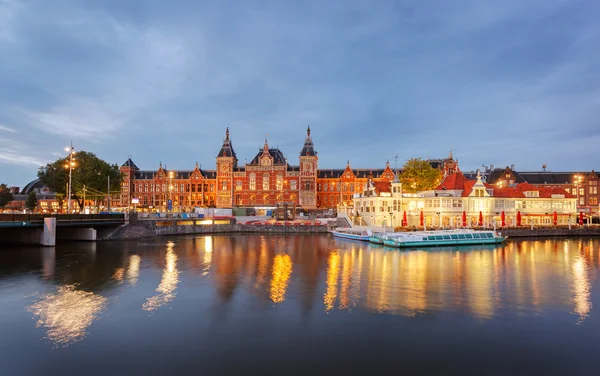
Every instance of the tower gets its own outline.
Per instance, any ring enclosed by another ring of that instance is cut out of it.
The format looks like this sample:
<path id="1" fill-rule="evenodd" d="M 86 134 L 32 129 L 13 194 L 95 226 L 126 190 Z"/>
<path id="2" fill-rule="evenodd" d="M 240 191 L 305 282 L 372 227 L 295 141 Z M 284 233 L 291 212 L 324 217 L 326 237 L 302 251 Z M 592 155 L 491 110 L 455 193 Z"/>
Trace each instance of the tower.
<path id="1" fill-rule="evenodd" d="M 229 136 L 229 131 L 227 127 L 226 132 L 226 136 L 219 153 L 216 158 L 216 165 L 217 169 L 216 176 L 216 207 L 220 208 L 233 207 L 233 188 L 234 186 L 233 171 L 237 166 L 237 158 L 230 139 Z"/>
<path id="2" fill-rule="evenodd" d="M 308 126 L 306 139 L 302 150 L 299 157 L 300 168 L 299 189 L 299 203 L 302 208 L 309 209 L 316 209 L 317 199 L 316 191 L 317 183 L 318 157 L 311 138 L 310 126 Z"/>
<path id="3" fill-rule="evenodd" d="M 130 156 L 127 161 L 120 167 L 120 171 L 122 176 L 120 203 L 121 206 L 129 206 L 131 203 L 131 199 L 134 198 L 135 194 L 133 191 L 133 187 L 132 180 L 134 177 L 135 171 L 138 171 L 139 169 L 132 160 Z"/>

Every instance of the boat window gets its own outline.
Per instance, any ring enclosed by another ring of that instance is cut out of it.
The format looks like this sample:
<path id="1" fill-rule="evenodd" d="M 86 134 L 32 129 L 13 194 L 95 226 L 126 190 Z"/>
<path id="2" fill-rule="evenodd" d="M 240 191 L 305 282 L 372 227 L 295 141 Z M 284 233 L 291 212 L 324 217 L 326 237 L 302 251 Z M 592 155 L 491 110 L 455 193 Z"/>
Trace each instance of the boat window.
<path id="1" fill-rule="evenodd" d="M 448 235 L 444 235 L 443 238 L 446 240 L 448 240 L 452 238 Z"/>
<path id="2" fill-rule="evenodd" d="M 430 240 L 435 240 L 435 236 L 428 236 L 427 239 Z"/>
<path id="3" fill-rule="evenodd" d="M 438 240 L 443 240 L 443 236 L 435 236 L 435 239 Z"/>
<path id="4" fill-rule="evenodd" d="M 454 239 L 458 239 L 458 236 L 456 235 L 451 235 L 451 238 Z"/>
<path id="5" fill-rule="evenodd" d="M 458 234 L 458 238 L 461 239 L 465 239 L 465 234 Z"/>
<path id="6" fill-rule="evenodd" d="M 487 233 L 487 237 L 489 238 L 493 238 L 494 237 L 492 233 Z"/>
<path id="7" fill-rule="evenodd" d="M 476 233 L 474 233 L 473 236 L 475 239 L 479 239 L 480 238 L 480 234 Z"/>
<path id="8" fill-rule="evenodd" d="M 465 234 L 465 237 L 468 239 L 473 239 L 473 238 L 472 234 Z"/>

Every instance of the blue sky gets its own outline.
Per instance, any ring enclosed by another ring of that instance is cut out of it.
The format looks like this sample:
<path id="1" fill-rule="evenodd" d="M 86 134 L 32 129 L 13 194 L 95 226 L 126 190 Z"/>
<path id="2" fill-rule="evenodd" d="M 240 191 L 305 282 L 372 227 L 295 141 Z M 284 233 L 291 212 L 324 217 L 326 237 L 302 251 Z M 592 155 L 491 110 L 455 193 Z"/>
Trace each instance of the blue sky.
<path id="1" fill-rule="evenodd" d="M 438 158 L 447 156 L 451 148 L 464 171 L 479 168 L 482 164 L 500 166 L 515 164 L 517 170 L 539 170 L 544 163 L 552 171 L 600 169 L 600 1 L 547 0 L 375 1 L 132 1 L 0 0 L 0 182 L 21 186 L 34 179 L 38 166 L 64 155 L 63 148 L 72 140 L 76 149 L 90 151 L 109 162 L 122 164 L 130 154 L 141 169 L 156 169 L 160 162 L 174 169 L 192 169 L 196 161 L 211 170 L 228 126 L 240 163 L 252 159 L 267 137 L 270 145 L 280 147 L 292 165 L 296 163 L 309 124 L 322 168 L 344 167 L 348 159 L 354 168 L 380 168 L 397 155 L 399 166 L 411 157 Z"/>

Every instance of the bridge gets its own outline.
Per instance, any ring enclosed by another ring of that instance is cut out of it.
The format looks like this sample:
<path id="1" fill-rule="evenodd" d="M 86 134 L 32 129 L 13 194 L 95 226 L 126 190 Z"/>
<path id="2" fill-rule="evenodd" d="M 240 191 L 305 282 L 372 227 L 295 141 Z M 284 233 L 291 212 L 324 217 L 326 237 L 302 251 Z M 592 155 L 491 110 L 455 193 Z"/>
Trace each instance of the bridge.
<path id="1" fill-rule="evenodd" d="M 128 214 L 117 214 L 0 214 L 0 243 L 37 244 L 47 246 L 54 246 L 57 239 L 68 240 L 79 240 L 96 241 L 98 231 L 106 232 L 129 222 Z"/>

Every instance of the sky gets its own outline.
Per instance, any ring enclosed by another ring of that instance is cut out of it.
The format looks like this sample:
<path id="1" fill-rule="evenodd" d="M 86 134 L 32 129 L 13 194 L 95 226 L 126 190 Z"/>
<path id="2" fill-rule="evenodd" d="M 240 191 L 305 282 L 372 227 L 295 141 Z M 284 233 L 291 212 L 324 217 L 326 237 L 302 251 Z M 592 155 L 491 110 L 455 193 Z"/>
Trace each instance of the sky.
<path id="1" fill-rule="evenodd" d="M 506 166 L 514 164 L 517 171 L 540 171 L 544 163 L 550 171 L 600 171 L 600 2 L 568 0 L 355 1 L 304 1 L 154 0 L 135 1 L 0 0 L 0 183 L 22 187 L 35 178 L 39 166 L 65 156 L 64 148 L 72 141 L 75 149 L 92 152 L 108 162 L 122 164 L 130 157 L 142 170 L 156 170 L 161 162 L 170 169 L 191 170 L 197 161 L 205 169 L 213 169 L 227 127 L 240 164 L 252 159 L 267 139 L 270 147 L 279 147 L 293 166 L 297 164 L 309 124 L 321 168 L 344 168 L 348 159 L 353 168 L 383 168 L 387 160 L 399 167 L 410 158 L 445 158 L 451 149 L 462 170 L 474 170 L 484 165 Z"/>

